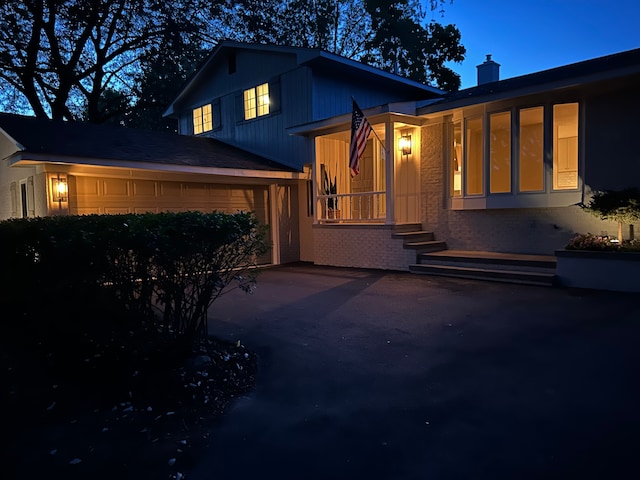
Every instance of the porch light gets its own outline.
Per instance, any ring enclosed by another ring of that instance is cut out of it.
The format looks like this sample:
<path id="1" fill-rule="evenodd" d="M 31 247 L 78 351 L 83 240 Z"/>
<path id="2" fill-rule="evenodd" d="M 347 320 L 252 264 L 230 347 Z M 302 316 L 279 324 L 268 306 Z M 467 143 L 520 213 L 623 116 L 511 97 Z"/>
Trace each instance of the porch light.
<path id="1" fill-rule="evenodd" d="M 408 135 L 404 135 L 400 137 L 399 142 L 399 150 L 401 151 L 402 155 L 410 155 L 412 151 L 412 143 L 411 136 L 409 133 Z"/>
<path id="2" fill-rule="evenodd" d="M 68 197 L 68 188 L 67 177 L 58 175 L 57 177 L 52 178 L 52 192 L 53 200 L 59 202 L 66 202 Z"/>

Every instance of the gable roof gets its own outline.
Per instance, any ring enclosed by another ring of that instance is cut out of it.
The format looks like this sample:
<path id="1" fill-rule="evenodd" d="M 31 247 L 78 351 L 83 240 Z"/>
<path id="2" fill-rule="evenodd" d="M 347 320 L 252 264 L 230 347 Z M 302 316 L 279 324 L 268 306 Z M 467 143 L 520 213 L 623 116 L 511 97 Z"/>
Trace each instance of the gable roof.
<path id="1" fill-rule="evenodd" d="M 294 56 L 297 65 L 302 66 L 306 65 L 324 71 L 332 71 L 346 73 L 362 77 L 367 82 L 377 81 L 385 83 L 396 88 L 401 87 L 412 90 L 427 97 L 440 96 L 446 94 L 443 90 L 408 79 L 342 56 L 319 49 L 311 48 L 283 46 L 242 42 L 226 40 L 220 42 L 186 82 L 172 102 L 167 107 L 162 116 L 170 116 L 175 114 L 175 105 L 190 92 L 191 88 L 203 77 L 211 66 L 221 57 L 230 51 L 243 49 L 264 52 L 286 54 Z"/>
<path id="2" fill-rule="evenodd" d="M 296 172 L 297 170 L 214 139 L 132 129 L 114 126 L 74 122 L 56 121 L 12 114 L 0 113 L 0 133 L 4 133 L 17 149 L 13 163 L 22 160 L 54 161 L 62 163 L 103 164 L 115 166 L 114 162 L 135 162 L 141 168 L 151 168 L 151 165 L 171 165 L 189 167 L 213 167 L 225 169 L 238 169 L 277 172 Z"/>
<path id="3" fill-rule="evenodd" d="M 439 100 L 428 100 L 423 103 L 422 108 L 418 108 L 418 114 L 430 113 L 454 108 L 523 95 L 527 95 L 618 78 L 626 76 L 640 75 L 640 48 L 631 50 L 550 69 L 525 75 L 488 83 L 451 93 Z"/>

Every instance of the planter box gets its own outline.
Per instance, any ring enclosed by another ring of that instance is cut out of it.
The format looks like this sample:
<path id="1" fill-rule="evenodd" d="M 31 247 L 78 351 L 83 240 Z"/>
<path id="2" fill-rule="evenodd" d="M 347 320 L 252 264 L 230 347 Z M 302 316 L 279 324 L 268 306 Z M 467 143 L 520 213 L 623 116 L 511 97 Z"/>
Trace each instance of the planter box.
<path id="1" fill-rule="evenodd" d="M 555 254 L 557 258 L 557 280 L 560 285 L 568 287 L 583 288 L 628 292 L 640 292 L 640 253 L 632 252 L 612 252 L 573 250 L 557 250 Z"/>

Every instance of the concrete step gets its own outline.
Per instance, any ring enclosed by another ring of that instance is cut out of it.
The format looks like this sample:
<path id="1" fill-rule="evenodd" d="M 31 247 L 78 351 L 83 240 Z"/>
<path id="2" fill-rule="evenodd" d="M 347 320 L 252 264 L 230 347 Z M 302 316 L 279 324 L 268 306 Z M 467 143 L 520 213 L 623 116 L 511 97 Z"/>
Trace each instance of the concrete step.
<path id="1" fill-rule="evenodd" d="M 446 250 L 447 247 L 446 242 L 442 241 L 434 240 L 428 240 L 426 241 L 405 241 L 403 247 L 406 249 L 413 249 L 419 251 L 419 255 L 441 251 Z"/>
<path id="2" fill-rule="evenodd" d="M 401 232 L 392 234 L 392 237 L 398 239 L 403 239 L 405 243 L 410 242 L 433 241 L 435 238 L 433 232 L 429 232 L 420 230 L 419 231 Z"/>
<path id="3" fill-rule="evenodd" d="M 446 265 L 415 264 L 409 266 L 410 271 L 414 273 L 483 280 L 543 286 L 552 286 L 555 281 L 555 274 L 530 271 L 509 270 L 484 268 L 477 268 Z"/>
<path id="4" fill-rule="evenodd" d="M 423 252 L 418 255 L 418 263 L 410 266 L 410 271 L 416 273 L 487 280 L 537 285 L 553 285 L 555 281 L 556 258 L 552 256 L 518 254 L 493 252 L 446 250 L 434 252 Z"/>
<path id="5" fill-rule="evenodd" d="M 405 224 L 397 224 L 393 226 L 393 232 L 396 233 L 410 232 L 421 231 L 423 226 L 419 223 L 407 223 Z"/>
<path id="6" fill-rule="evenodd" d="M 555 256 L 519 254 L 495 252 L 475 251 L 445 250 L 442 251 L 419 254 L 419 263 L 423 264 L 452 265 L 468 267 L 476 267 L 481 268 L 487 266 L 494 269 L 517 270 L 522 269 L 526 270 L 531 269 L 535 269 L 535 271 L 555 271 L 557 261 Z"/>

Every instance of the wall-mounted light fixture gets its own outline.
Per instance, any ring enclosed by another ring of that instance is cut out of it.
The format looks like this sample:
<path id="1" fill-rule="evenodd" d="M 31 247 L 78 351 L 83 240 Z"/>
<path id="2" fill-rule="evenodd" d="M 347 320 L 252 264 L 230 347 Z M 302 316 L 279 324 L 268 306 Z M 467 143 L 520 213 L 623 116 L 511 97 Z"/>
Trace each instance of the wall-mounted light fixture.
<path id="1" fill-rule="evenodd" d="M 406 135 L 402 135 L 399 140 L 399 150 L 401 151 L 402 155 L 410 155 L 412 151 L 412 143 L 411 136 L 412 135 L 408 134 Z"/>
<path id="2" fill-rule="evenodd" d="M 51 181 L 52 191 L 52 197 L 55 202 L 66 202 L 68 199 L 68 186 L 67 177 L 59 174 L 55 177 L 52 177 Z"/>

